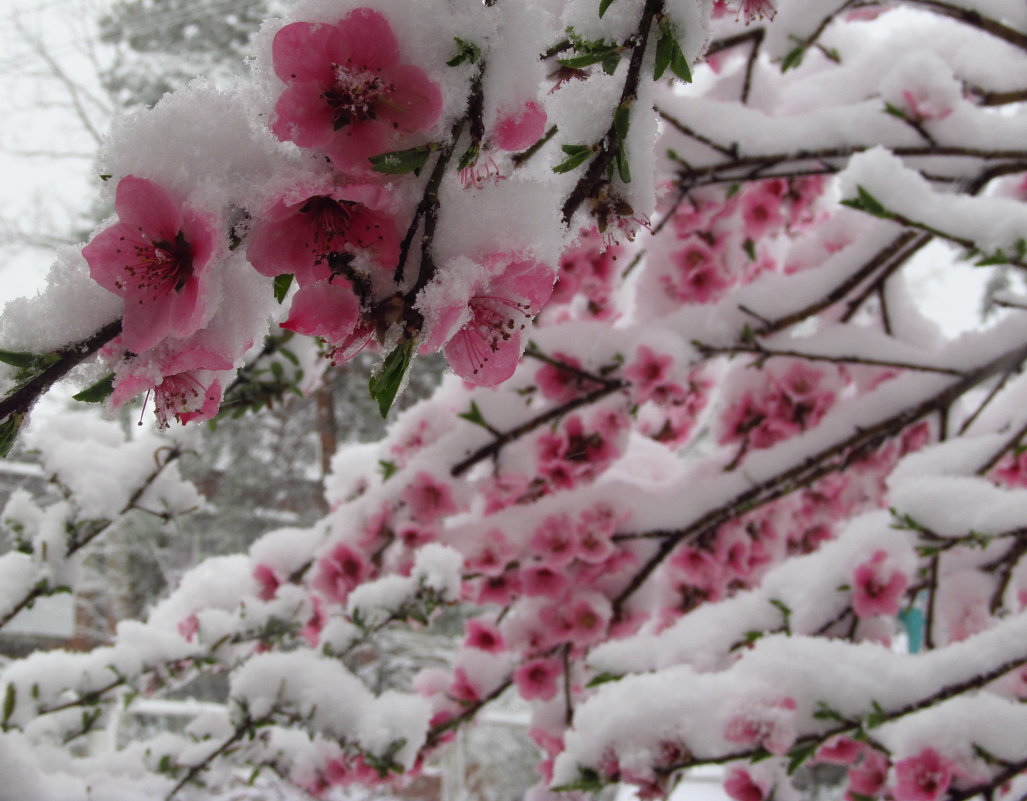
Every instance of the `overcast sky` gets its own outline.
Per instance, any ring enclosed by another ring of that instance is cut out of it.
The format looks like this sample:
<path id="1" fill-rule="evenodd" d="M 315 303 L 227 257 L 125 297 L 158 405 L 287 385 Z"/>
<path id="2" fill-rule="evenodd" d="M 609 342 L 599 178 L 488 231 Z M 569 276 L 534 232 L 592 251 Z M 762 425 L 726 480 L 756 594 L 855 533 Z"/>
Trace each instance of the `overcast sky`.
<path id="1" fill-rule="evenodd" d="M 104 109 L 92 99 L 99 98 L 96 60 L 106 56 L 95 40 L 95 19 L 110 0 L 3 0 L 0 6 L 0 140 L 0 301 L 18 294 L 30 294 L 43 285 L 53 252 L 44 247 L 25 247 L 23 239 L 49 241 L 52 236 L 66 237 L 88 221 L 88 210 L 96 191 L 91 158 L 97 143 L 84 120 L 101 136 L 110 120 Z"/>

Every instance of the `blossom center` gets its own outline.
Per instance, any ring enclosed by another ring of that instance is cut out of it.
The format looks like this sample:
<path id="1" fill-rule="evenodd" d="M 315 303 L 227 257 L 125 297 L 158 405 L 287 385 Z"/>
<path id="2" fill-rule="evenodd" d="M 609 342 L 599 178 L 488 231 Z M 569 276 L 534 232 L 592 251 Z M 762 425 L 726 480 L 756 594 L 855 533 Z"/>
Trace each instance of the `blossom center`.
<path id="1" fill-rule="evenodd" d="M 137 262 L 126 265 L 126 273 L 139 289 L 144 291 L 153 290 L 154 296 L 166 294 L 170 291 L 181 292 L 193 273 L 193 255 L 191 246 L 180 230 L 173 241 L 162 240 L 153 242 L 148 246 L 140 245 L 133 248 Z"/>
<path id="2" fill-rule="evenodd" d="M 315 258 L 315 264 L 320 264 L 328 260 L 331 254 L 340 252 L 347 238 L 352 220 L 355 203 L 347 201 L 339 201 L 327 196 L 316 196 L 308 199 L 300 209 L 300 213 L 309 216 L 310 239 L 305 243 Z"/>
<path id="3" fill-rule="evenodd" d="M 384 94 L 393 88 L 376 71 L 344 65 L 332 65 L 336 76 L 334 85 L 324 92 L 323 96 L 331 109 L 334 128 L 336 131 L 355 122 L 377 119 L 376 106 Z"/>

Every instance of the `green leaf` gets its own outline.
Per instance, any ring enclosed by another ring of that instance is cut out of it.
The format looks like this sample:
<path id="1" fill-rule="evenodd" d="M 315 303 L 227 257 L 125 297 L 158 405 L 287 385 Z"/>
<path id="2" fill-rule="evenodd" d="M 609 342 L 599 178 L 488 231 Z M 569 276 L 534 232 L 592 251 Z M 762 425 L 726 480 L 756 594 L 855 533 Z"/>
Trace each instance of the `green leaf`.
<path id="1" fill-rule="evenodd" d="M 616 0 L 600 0 L 599 13 L 599 17 L 602 18 L 605 14 L 608 9 L 613 3 Z"/>
<path id="2" fill-rule="evenodd" d="M 294 278 L 293 274 L 282 274 L 275 277 L 273 281 L 273 286 L 274 296 L 279 305 L 283 302 L 292 284 Z"/>
<path id="3" fill-rule="evenodd" d="M 789 761 L 787 768 L 788 775 L 792 775 L 806 760 L 814 754 L 818 747 L 819 743 L 815 741 L 811 743 L 797 746 L 788 752 Z"/>
<path id="4" fill-rule="evenodd" d="M 382 475 L 382 480 L 386 481 L 390 478 L 397 472 L 398 468 L 395 462 L 388 460 L 379 460 L 378 464 Z"/>
<path id="5" fill-rule="evenodd" d="M 459 413 L 457 416 L 462 419 L 466 420 L 471 423 L 488 428 L 487 424 L 480 410 L 475 401 L 471 400 L 470 408 L 467 412 Z"/>
<path id="6" fill-rule="evenodd" d="M 476 161 L 478 157 L 480 148 L 478 142 L 472 142 L 463 154 L 460 159 L 457 166 L 457 170 L 463 170 L 473 165 Z"/>
<path id="7" fill-rule="evenodd" d="M 871 729 L 881 725 L 888 719 L 888 715 L 876 700 L 872 702 L 872 712 L 866 715 L 865 719 L 866 727 Z"/>
<path id="8" fill-rule="evenodd" d="M 675 76 L 685 83 L 691 83 L 693 79 L 689 66 L 685 57 L 678 44 L 675 39 L 673 43 L 673 48 L 670 67 Z"/>
<path id="9" fill-rule="evenodd" d="M 591 688 L 603 684 L 618 681 L 624 676 L 608 672 L 604 672 L 595 676 L 586 684 L 586 688 Z"/>
<path id="10" fill-rule="evenodd" d="M 605 74 L 612 75 L 615 73 L 621 57 L 619 53 L 613 52 L 606 56 L 602 61 L 602 68 Z"/>
<path id="11" fill-rule="evenodd" d="M 622 182 L 626 183 L 630 183 L 631 179 L 630 169 L 626 153 L 626 149 L 622 142 L 618 147 L 615 154 L 615 160 L 619 177 Z"/>
<path id="12" fill-rule="evenodd" d="M 974 753 L 984 762 L 989 765 L 994 765 L 999 763 L 999 760 L 992 754 L 981 746 L 975 743 L 973 746 Z"/>
<path id="13" fill-rule="evenodd" d="M 1010 259 L 1000 247 L 994 253 L 985 256 L 976 262 L 974 266 L 992 266 L 1006 264 L 1010 263 Z"/>
<path id="14" fill-rule="evenodd" d="M 456 55 L 445 63 L 449 66 L 454 67 L 464 63 L 476 63 L 481 57 L 481 51 L 476 45 L 458 37 L 454 37 L 454 41 L 457 43 L 458 51 Z"/>
<path id="15" fill-rule="evenodd" d="M 615 51 L 605 50 L 601 51 L 589 52 L 583 54 L 556 60 L 563 66 L 575 69 L 582 69 L 602 61 L 610 56 L 611 52 L 616 55 Z"/>
<path id="16" fill-rule="evenodd" d="M 16 367 L 26 369 L 34 367 L 41 354 L 25 352 L 17 352 L 0 350 L 0 362 Z"/>
<path id="17" fill-rule="evenodd" d="M 842 204 L 858 210 L 863 211 L 877 217 L 887 219 L 891 219 L 891 214 L 886 207 L 882 204 L 861 185 L 857 185 L 857 197 L 845 199 L 841 201 Z"/>
<path id="18" fill-rule="evenodd" d="M 782 73 L 786 72 L 790 69 L 800 67 L 805 54 L 805 49 L 801 44 L 792 49 L 785 57 L 782 62 L 781 69 Z"/>
<path id="19" fill-rule="evenodd" d="M 12 682 L 7 685 L 3 706 L 3 714 L 2 725 L 5 730 L 14 711 L 16 703 L 16 685 Z"/>
<path id="20" fill-rule="evenodd" d="M 375 171 L 386 174 L 405 174 L 411 172 L 418 174 L 425 164 L 430 154 L 437 146 L 430 144 L 426 144 L 409 149 L 385 153 L 370 157 L 369 161 Z"/>
<path id="21" fill-rule="evenodd" d="M 654 69 L 654 80 L 660 79 L 669 67 L 674 75 L 685 83 L 691 83 L 693 79 L 689 66 L 670 22 L 665 19 L 661 22 L 656 49 Z"/>
<path id="22" fill-rule="evenodd" d="M 20 413 L 12 413 L 9 417 L 0 424 L 0 458 L 6 458 L 10 452 L 17 438 L 21 426 L 25 419 L 25 415 Z"/>
<path id="23" fill-rule="evenodd" d="M 579 776 L 577 780 L 568 784 L 550 788 L 554 792 L 574 791 L 593 792 L 601 789 L 603 784 L 598 772 L 591 768 L 581 767 L 579 770 Z"/>
<path id="24" fill-rule="evenodd" d="M 614 114 L 613 121 L 613 129 L 619 141 L 623 142 L 626 140 L 630 126 L 630 105 L 623 103 L 617 107 Z"/>
<path id="25" fill-rule="evenodd" d="M 756 251 L 755 244 L 752 239 L 746 239 L 743 244 L 743 248 L 748 256 L 750 261 L 756 261 Z"/>
<path id="26" fill-rule="evenodd" d="M 371 378 L 369 384 L 369 391 L 372 398 L 377 402 L 380 413 L 385 418 L 397 395 L 414 353 L 414 340 L 406 339 L 399 343 L 396 347 L 386 358 L 379 373 Z"/>
<path id="27" fill-rule="evenodd" d="M 828 720 L 840 722 L 844 721 L 843 716 L 838 712 L 826 704 L 822 701 L 818 701 L 816 712 L 813 713 L 813 717 L 818 720 Z"/>
<path id="28" fill-rule="evenodd" d="M 563 161 L 552 168 L 555 173 L 564 173 L 569 172 L 577 168 L 587 160 L 593 152 L 591 148 L 583 148 L 583 150 L 576 152 Z M 565 153 L 566 151 L 568 146 L 564 146 Z"/>
<path id="29" fill-rule="evenodd" d="M 112 176 L 112 174 L 100 174 L 99 177 L 103 182 L 107 182 Z"/>
<path id="30" fill-rule="evenodd" d="M 905 121 L 908 119 L 906 114 L 903 110 L 888 102 L 886 102 L 884 112 Z"/>
<path id="31" fill-rule="evenodd" d="M 653 79 L 658 80 L 662 77 L 670 65 L 673 53 L 674 41 L 673 37 L 668 30 L 666 26 L 661 25 L 655 53 L 655 59 Z"/>
<path id="32" fill-rule="evenodd" d="M 110 373 L 73 396 L 73 400 L 89 403 L 101 403 L 107 399 L 112 393 L 114 388 L 113 386 L 114 374 Z"/>

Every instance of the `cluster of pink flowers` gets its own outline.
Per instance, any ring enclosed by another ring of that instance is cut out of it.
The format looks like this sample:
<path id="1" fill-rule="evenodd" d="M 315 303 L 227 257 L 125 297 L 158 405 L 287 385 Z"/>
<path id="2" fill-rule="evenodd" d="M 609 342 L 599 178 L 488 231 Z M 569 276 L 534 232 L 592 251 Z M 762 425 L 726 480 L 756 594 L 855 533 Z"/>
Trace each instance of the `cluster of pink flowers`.
<path id="1" fill-rule="evenodd" d="M 830 365 L 824 368 L 815 368 L 798 360 L 785 369 L 768 368 L 761 371 L 762 383 L 755 389 L 747 389 L 732 401 L 721 417 L 720 444 L 740 443 L 743 450 L 765 449 L 817 425 L 835 402 L 837 392 L 845 383 L 837 368 Z"/>
<path id="2" fill-rule="evenodd" d="M 820 175 L 792 180 L 774 179 L 750 183 L 740 190 L 732 193 L 722 189 L 710 188 L 694 191 L 674 209 L 671 223 L 678 242 L 668 255 L 667 266 L 660 273 L 660 283 L 667 296 L 681 303 L 707 304 L 719 300 L 733 287 L 751 282 L 764 272 L 780 269 L 770 244 L 779 234 L 801 230 L 818 219 L 817 203 L 827 183 Z"/>

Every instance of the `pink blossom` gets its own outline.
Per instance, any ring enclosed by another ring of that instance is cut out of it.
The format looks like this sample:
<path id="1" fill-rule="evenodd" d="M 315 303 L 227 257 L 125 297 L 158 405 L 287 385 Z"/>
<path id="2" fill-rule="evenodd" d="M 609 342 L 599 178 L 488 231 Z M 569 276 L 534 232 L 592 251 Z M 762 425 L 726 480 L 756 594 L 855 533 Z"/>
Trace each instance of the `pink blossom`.
<path id="1" fill-rule="evenodd" d="M 670 255 L 670 262 L 676 269 L 676 274 L 672 277 L 664 276 L 666 289 L 678 300 L 687 303 L 707 304 L 718 300 L 733 283 L 726 273 L 725 266 L 719 256 L 707 245 L 697 238 L 691 238 L 684 247 Z"/>
<path id="2" fill-rule="evenodd" d="M 866 748 L 865 744 L 842 735 L 838 735 L 826 741 L 816 752 L 815 760 L 822 763 L 852 765 L 864 750 Z"/>
<path id="3" fill-rule="evenodd" d="M 935 801 L 947 790 L 956 772 L 956 766 L 954 762 L 942 756 L 932 748 L 926 748 L 916 755 L 899 761 L 895 766 L 897 780 L 893 789 L 893 794 L 896 801 Z"/>
<path id="4" fill-rule="evenodd" d="M 564 573 L 558 571 L 547 565 L 534 565 L 521 570 L 524 594 L 530 596 L 544 596 L 552 598 L 558 598 L 567 586 L 568 580 Z"/>
<path id="5" fill-rule="evenodd" d="M 859 617 L 870 617 L 876 615 L 894 615 L 898 613 L 903 592 L 908 584 L 908 577 L 902 572 L 896 569 L 890 569 L 887 551 L 877 550 L 870 559 L 856 567 L 853 574 L 853 609 Z"/>
<path id="6" fill-rule="evenodd" d="M 330 600 L 343 604 L 348 594 L 366 578 L 370 568 L 361 555 L 344 543 L 340 543 L 319 560 L 316 574 L 311 585 Z"/>
<path id="7" fill-rule="evenodd" d="M 311 614 L 301 630 L 301 634 L 311 648 L 316 648 L 320 638 L 320 633 L 323 628 L 325 622 L 325 618 L 323 606 L 321 599 L 314 595 L 311 599 Z"/>
<path id="8" fill-rule="evenodd" d="M 772 754 L 784 754 L 791 748 L 796 736 L 794 725 L 795 712 L 797 705 L 793 698 L 787 697 L 778 699 L 763 701 L 751 705 L 742 712 L 729 720 L 725 727 L 724 738 L 730 742 L 745 745 L 760 745 Z"/>
<path id="9" fill-rule="evenodd" d="M 425 351 L 433 351 L 444 345 L 449 366 L 462 378 L 473 384 L 493 386 L 503 382 L 513 374 L 522 351 L 521 332 L 551 296 L 554 274 L 551 268 L 533 260 L 514 255 L 493 255 L 484 260 L 484 275 L 470 293 L 469 299 L 450 304 L 434 312 L 435 322 L 426 337 Z"/>
<path id="10" fill-rule="evenodd" d="M 112 407 L 118 408 L 142 392 L 153 395 L 154 411 L 160 428 L 167 428 L 172 417 L 183 424 L 193 421 L 212 419 L 219 411 L 223 390 L 220 374 L 233 369 L 233 363 L 223 355 L 201 348 L 191 346 L 177 352 L 162 346 L 149 354 L 149 358 L 132 359 L 115 367 L 116 378 L 111 400 Z"/>
<path id="11" fill-rule="evenodd" d="M 177 625 L 178 633 L 187 641 L 191 642 L 199 629 L 199 622 L 196 614 L 192 614 L 182 620 Z"/>
<path id="12" fill-rule="evenodd" d="M 321 337 L 333 346 L 342 346 L 350 340 L 360 325 L 360 304 L 353 291 L 352 285 L 346 278 L 321 281 L 301 287 L 294 297 L 291 305 L 289 318 L 281 323 L 281 327 L 308 336 Z M 347 360 L 333 356 L 333 362 L 339 362 Z"/>
<path id="13" fill-rule="evenodd" d="M 763 801 L 766 794 L 764 788 L 755 782 L 748 771 L 742 768 L 734 767 L 729 770 L 724 781 L 724 791 L 735 801 Z"/>
<path id="14" fill-rule="evenodd" d="M 942 100 L 931 95 L 929 91 L 921 89 L 913 90 L 907 89 L 902 91 L 902 96 L 908 116 L 917 122 L 943 119 L 951 114 L 953 109 Z"/>
<path id="15" fill-rule="evenodd" d="M 636 352 L 636 359 L 623 370 L 624 377 L 633 383 L 633 388 L 638 403 L 644 403 L 655 395 L 659 387 L 669 380 L 673 359 L 670 355 L 658 353 L 646 345 L 640 345 Z"/>
<path id="16" fill-rule="evenodd" d="M 586 593 L 575 600 L 569 610 L 567 616 L 570 624 L 569 639 L 573 644 L 580 646 L 589 646 L 595 644 L 605 635 L 608 622 L 612 614 L 611 605 L 605 597 L 598 593 Z"/>
<path id="17" fill-rule="evenodd" d="M 764 185 L 756 185 L 747 190 L 742 199 L 742 214 L 745 236 L 752 240 L 757 240 L 764 236 L 771 230 L 779 228 L 783 223 L 784 218 L 781 209 L 781 197 Z"/>
<path id="18" fill-rule="evenodd" d="M 343 169 L 368 169 L 368 158 L 399 146 L 404 135 L 426 131 L 436 122 L 442 110 L 442 95 L 437 85 L 418 67 L 401 63 L 400 47 L 386 18 L 372 9 L 358 7 L 336 24 L 299 22 L 282 27 L 273 41 L 272 51 L 275 73 L 287 85 L 276 105 L 271 130 L 281 140 L 324 151 L 336 166 Z"/>
<path id="19" fill-rule="evenodd" d="M 274 598 L 281 583 L 274 570 L 266 564 L 260 563 L 255 566 L 253 570 L 253 576 L 260 588 L 258 596 L 262 601 L 269 601 Z"/>
<path id="20" fill-rule="evenodd" d="M 574 527 L 568 515 L 563 514 L 549 516 L 539 525 L 531 539 L 529 545 L 535 555 L 541 558 L 549 567 L 558 568 L 564 566 L 574 559 L 576 552 L 576 544 Z"/>
<path id="21" fill-rule="evenodd" d="M 293 273 L 301 286 L 332 279 L 357 256 L 367 256 L 371 262 L 381 267 L 391 269 L 399 258 L 399 237 L 394 220 L 386 211 L 392 199 L 383 187 L 363 182 L 344 185 L 304 185 L 284 194 L 256 221 L 247 246 L 247 257 L 258 272 L 268 276 Z"/>
<path id="22" fill-rule="evenodd" d="M 547 118 L 546 112 L 537 102 L 529 101 L 510 110 L 503 110 L 498 116 L 492 138 L 497 148 L 506 151 L 522 151 L 530 147 L 544 135 Z"/>
<path id="23" fill-rule="evenodd" d="M 507 563 L 514 553 L 513 549 L 500 529 L 495 528 L 489 531 L 486 541 L 481 544 L 478 551 L 472 556 L 468 558 L 466 564 L 468 569 L 488 575 L 500 575 L 504 570 Z"/>
<path id="24" fill-rule="evenodd" d="M 772 0 L 741 0 L 739 8 L 739 12 L 744 15 L 745 23 L 748 24 L 754 20 L 766 18 L 773 19 L 777 13 Z"/>
<path id="25" fill-rule="evenodd" d="M 206 309 L 206 288 L 208 268 L 217 246 L 218 239 L 215 221 L 176 201 L 164 188 L 148 180 L 128 174 L 119 182 L 114 203 L 120 221 L 96 235 L 82 251 L 93 279 L 106 289 L 125 300 L 121 338 L 125 347 L 135 353 L 142 353 L 169 336 L 184 338 L 196 332 L 202 325 Z"/>
<path id="26" fill-rule="evenodd" d="M 558 680 L 562 673 L 562 668 L 556 660 L 548 659 L 534 659 L 518 667 L 513 676 L 514 682 L 522 697 L 526 700 L 538 699 L 546 702 L 556 696 L 559 688 Z"/>
<path id="27" fill-rule="evenodd" d="M 467 636 L 464 643 L 465 647 L 480 649 L 492 653 L 499 653 L 506 647 L 503 638 L 499 631 L 494 625 L 479 618 L 469 620 L 466 624 Z"/>
<path id="28" fill-rule="evenodd" d="M 889 761 L 886 755 L 873 749 L 865 748 L 858 762 L 849 769 L 848 776 L 849 783 L 846 795 L 847 801 L 855 801 L 855 796 L 876 797 L 884 786 L 887 776 Z"/>
<path id="29" fill-rule="evenodd" d="M 454 672 L 454 679 L 449 691 L 449 695 L 455 700 L 463 704 L 471 704 L 479 701 L 482 697 L 482 691 L 480 685 L 471 678 L 463 667 L 457 667 Z"/>
<path id="30" fill-rule="evenodd" d="M 404 491 L 402 497 L 415 521 L 424 524 L 431 524 L 443 517 L 457 512 L 458 508 L 449 485 L 426 471 L 421 471 L 414 478 Z"/>
<path id="31" fill-rule="evenodd" d="M 545 363 L 535 374 L 535 381 L 543 396 L 558 404 L 567 403 L 582 394 L 584 389 L 589 387 L 594 388 L 595 384 L 568 367 L 580 370 L 582 366 L 580 361 L 575 357 L 559 352 L 555 352 L 552 359 L 560 364 Z"/>
<path id="32" fill-rule="evenodd" d="M 500 605 L 507 605 L 515 596 L 521 592 L 522 586 L 521 579 L 516 571 L 508 570 L 498 575 L 487 575 L 481 581 L 476 603 L 483 604 L 493 603 Z"/>

